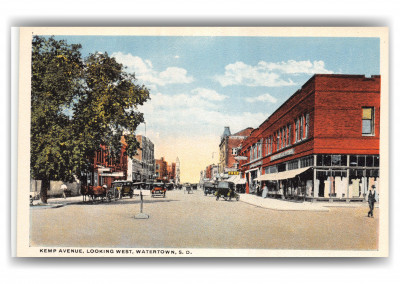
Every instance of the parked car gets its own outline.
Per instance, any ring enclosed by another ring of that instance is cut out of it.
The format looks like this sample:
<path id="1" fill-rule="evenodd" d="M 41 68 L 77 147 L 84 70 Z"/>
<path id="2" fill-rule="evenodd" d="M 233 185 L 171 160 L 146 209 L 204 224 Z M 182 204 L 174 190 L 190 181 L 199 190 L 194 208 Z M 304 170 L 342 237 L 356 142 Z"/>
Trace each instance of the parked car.
<path id="1" fill-rule="evenodd" d="M 167 190 L 173 190 L 174 188 L 174 184 L 172 183 L 168 183 L 165 185 Z"/>
<path id="2" fill-rule="evenodd" d="M 214 182 L 206 181 L 203 186 L 204 186 L 204 195 L 206 195 L 206 197 L 209 193 L 210 194 L 214 195 L 216 190 L 216 184 Z"/>
<path id="3" fill-rule="evenodd" d="M 126 196 L 128 196 L 131 198 L 133 198 L 134 192 L 134 185 L 133 187 L 134 182 L 130 181 L 119 180 L 112 182 L 112 186 L 115 190 L 115 192 L 116 198 L 120 198 L 120 199 Z"/>
<path id="4" fill-rule="evenodd" d="M 220 181 L 217 183 L 215 195 L 216 195 L 216 200 L 218 201 L 220 197 L 223 197 L 225 201 L 226 200 L 230 200 L 233 198 L 239 201 L 240 195 L 234 191 L 234 183 L 226 181 Z"/>
<path id="5" fill-rule="evenodd" d="M 160 182 L 157 182 L 153 184 L 153 187 L 151 191 L 151 197 L 161 196 L 161 197 L 165 198 L 166 196 L 166 188 L 164 183 Z"/>

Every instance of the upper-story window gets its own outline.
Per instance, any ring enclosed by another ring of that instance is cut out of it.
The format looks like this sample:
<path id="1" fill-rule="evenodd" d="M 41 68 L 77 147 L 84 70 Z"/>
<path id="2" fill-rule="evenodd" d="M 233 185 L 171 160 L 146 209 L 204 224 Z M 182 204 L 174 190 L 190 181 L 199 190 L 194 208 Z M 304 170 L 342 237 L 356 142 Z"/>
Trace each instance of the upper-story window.
<path id="1" fill-rule="evenodd" d="M 299 141 L 299 120 L 297 119 L 295 119 L 295 142 Z"/>
<path id="2" fill-rule="evenodd" d="M 280 141 L 281 135 L 280 134 L 280 130 L 278 130 L 277 135 L 277 150 L 280 150 Z"/>
<path id="3" fill-rule="evenodd" d="M 309 116 L 308 112 L 305 116 L 305 131 L 304 138 L 306 139 L 308 138 L 309 128 Z"/>
<path id="4" fill-rule="evenodd" d="M 232 155 L 237 155 L 238 151 L 238 148 L 232 148 Z"/>
<path id="5" fill-rule="evenodd" d="M 299 140 L 302 140 L 304 136 L 303 136 L 304 134 L 303 129 L 304 121 L 304 117 L 302 114 L 300 117 L 300 125 L 299 136 Z"/>
<path id="6" fill-rule="evenodd" d="M 363 107 L 362 110 L 362 135 L 374 135 L 374 108 L 372 107 Z"/>

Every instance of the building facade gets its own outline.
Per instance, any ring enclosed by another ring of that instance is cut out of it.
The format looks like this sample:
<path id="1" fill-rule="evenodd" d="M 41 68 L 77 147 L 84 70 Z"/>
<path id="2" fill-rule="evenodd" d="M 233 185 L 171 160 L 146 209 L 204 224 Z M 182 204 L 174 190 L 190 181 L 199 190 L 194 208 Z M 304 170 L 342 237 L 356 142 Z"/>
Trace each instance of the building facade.
<path id="1" fill-rule="evenodd" d="M 155 170 L 154 147 L 153 142 L 148 138 L 142 135 L 137 135 L 136 138 L 140 145 L 137 150 L 137 154 L 131 159 L 129 159 L 129 167 L 131 168 L 132 178 L 127 180 L 139 181 L 148 181 L 154 179 Z"/>
<path id="2" fill-rule="evenodd" d="M 116 160 L 112 159 L 109 150 L 107 146 L 101 145 L 99 149 L 95 152 L 92 172 L 86 174 L 87 178 L 86 184 L 96 186 L 105 185 L 111 187 L 112 182 L 115 180 L 124 180 L 127 178 L 128 160 L 126 153 L 126 147 L 127 145 L 125 141 L 122 136 L 121 141 L 122 145 L 119 159 Z"/>
<path id="3" fill-rule="evenodd" d="M 285 198 L 303 198 L 309 200 L 365 200 L 368 189 L 375 185 L 379 194 L 379 149 L 380 127 L 380 76 L 367 77 L 360 75 L 315 75 L 308 81 L 243 141 L 240 156 L 246 156 L 247 160 L 240 161 L 241 176 L 246 179 L 246 193 L 257 193 L 257 189 L 267 185 L 270 195 Z"/>
<path id="4" fill-rule="evenodd" d="M 168 177 L 168 173 L 167 169 L 168 165 L 163 156 L 161 159 L 156 159 L 155 162 L 155 178 L 159 180 L 167 181 Z"/>
<path id="5" fill-rule="evenodd" d="M 175 180 L 175 184 L 180 184 L 180 161 L 178 156 L 176 159 L 176 169 Z"/>
<path id="6" fill-rule="evenodd" d="M 253 128 L 247 128 L 240 131 L 232 135 L 229 127 L 225 127 L 223 134 L 221 137 L 221 141 L 219 145 L 219 155 L 220 159 L 219 164 L 219 172 L 221 175 L 226 174 L 231 171 L 234 171 L 238 169 L 239 164 L 235 157 L 238 153 L 243 140 L 248 137 L 253 130 Z"/>

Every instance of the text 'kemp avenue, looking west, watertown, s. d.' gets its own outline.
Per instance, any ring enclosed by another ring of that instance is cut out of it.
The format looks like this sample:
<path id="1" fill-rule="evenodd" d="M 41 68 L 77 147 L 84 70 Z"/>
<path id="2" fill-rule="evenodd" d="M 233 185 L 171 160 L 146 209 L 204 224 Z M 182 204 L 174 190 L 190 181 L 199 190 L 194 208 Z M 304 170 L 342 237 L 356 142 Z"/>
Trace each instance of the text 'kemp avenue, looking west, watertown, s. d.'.
<path id="1" fill-rule="evenodd" d="M 63 254 L 131 254 L 144 255 L 148 254 L 157 255 L 185 255 L 183 254 L 189 255 L 193 253 L 188 250 L 173 250 L 153 249 L 155 250 L 147 249 L 60 249 L 52 248 L 50 249 L 41 249 L 38 251 L 42 254 L 56 254 L 54 253 Z"/>

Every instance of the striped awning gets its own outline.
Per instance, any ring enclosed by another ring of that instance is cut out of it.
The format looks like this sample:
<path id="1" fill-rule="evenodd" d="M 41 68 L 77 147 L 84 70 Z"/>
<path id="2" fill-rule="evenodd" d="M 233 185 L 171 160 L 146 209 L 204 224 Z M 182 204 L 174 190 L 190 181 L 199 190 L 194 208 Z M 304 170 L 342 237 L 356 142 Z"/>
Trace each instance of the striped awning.
<path id="1" fill-rule="evenodd" d="M 259 181 L 265 181 L 269 180 L 271 181 L 288 179 L 293 178 L 302 173 L 306 171 L 312 167 L 306 167 L 304 168 L 290 170 L 282 172 L 267 174 L 262 175 L 254 180 Z"/>

